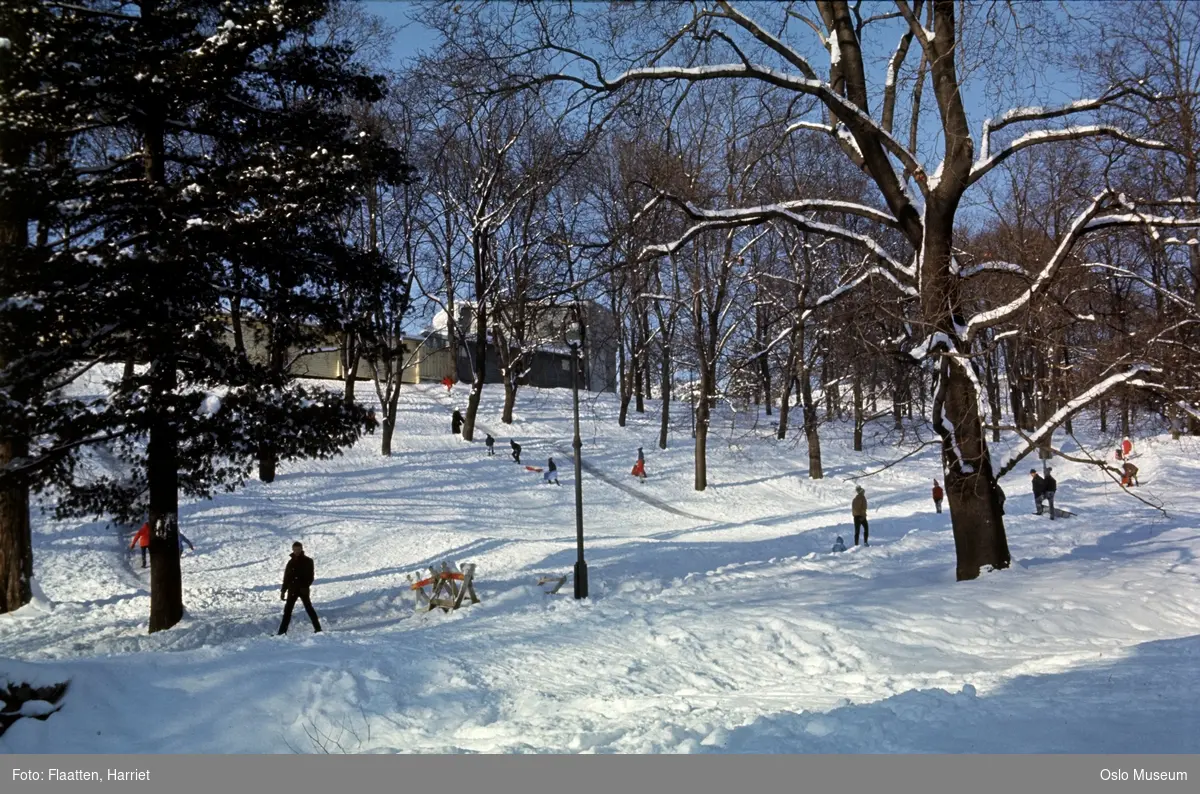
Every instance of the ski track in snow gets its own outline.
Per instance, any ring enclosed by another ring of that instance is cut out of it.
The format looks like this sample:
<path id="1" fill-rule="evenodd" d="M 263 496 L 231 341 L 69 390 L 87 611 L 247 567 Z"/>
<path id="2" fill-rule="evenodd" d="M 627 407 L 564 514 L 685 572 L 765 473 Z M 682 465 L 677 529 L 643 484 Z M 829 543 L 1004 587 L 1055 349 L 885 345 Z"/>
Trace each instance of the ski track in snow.
<path id="1" fill-rule="evenodd" d="M 197 548 L 183 555 L 186 618 L 173 630 L 147 635 L 148 581 L 136 551 L 104 525 L 36 519 L 37 580 L 46 598 L 0 620 L 0 674 L 35 683 L 72 679 L 63 710 L 46 721 L 20 720 L 0 740 L 7 752 L 1200 752 L 1200 581 L 1196 442 L 1142 441 L 1142 490 L 1168 502 L 1170 519 L 1149 510 L 1082 467 L 1058 464 L 1060 502 L 1081 517 L 1053 522 L 1031 515 L 1032 501 L 1018 471 L 1005 478 L 1013 569 L 956 585 L 949 514 L 934 515 L 928 489 L 941 472 L 933 451 L 863 481 L 870 501 L 872 546 L 828 553 L 836 534 L 851 540 L 849 476 L 876 468 L 890 449 L 855 454 L 836 425 L 822 437 L 828 478 L 809 481 L 804 447 L 770 439 L 770 428 L 710 434 L 710 490 L 694 493 L 687 425 L 676 425 L 671 450 L 657 450 L 657 415 L 631 413 L 628 428 L 617 427 L 615 399 L 590 395 L 582 409 L 585 528 L 591 599 L 546 595 L 534 584 L 539 575 L 568 573 L 575 558 L 570 393 L 522 389 L 514 426 L 499 423 L 501 389 L 486 389 L 477 432 L 496 437 L 496 456 L 449 434 L 450 412 L 466 395 L 432 385 L 404 388 L 391 458 L 378 456 L 379 436 L 368 436 L 339 459 L 281 464 L 277 481 L 181 507 L 182 526 Z M 405 576 L 443 561 L 476 562 L 480 603 L 453 613 L 415 614 Z M 301 609 L 287 637 L 273 637 L 282 610 L 277 591 L 290 544 L 299 538 L 317 563 L 313 599 L 327 632 L 315 637 Z M 530 466 L 560 454 L 559 489 L 510 460 L 509 437 L 516 437 Z M 639 445 L 647 448 L 648 482 L 628 475 Z"/>

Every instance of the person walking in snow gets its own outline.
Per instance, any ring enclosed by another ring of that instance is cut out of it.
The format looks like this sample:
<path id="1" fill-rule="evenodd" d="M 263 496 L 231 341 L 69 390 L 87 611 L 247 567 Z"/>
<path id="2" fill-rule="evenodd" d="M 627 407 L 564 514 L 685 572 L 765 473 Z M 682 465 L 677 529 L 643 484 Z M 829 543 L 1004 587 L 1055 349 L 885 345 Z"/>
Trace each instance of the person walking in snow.
<path id="1" fill-rule="evenodd" d="M 1121 448 L 1122 452 L 1122 459 L 1128 459 L 1132 452 L 1132 442 L 1127 435 L 1123 439 Z"/>
<path id="2" fill-rule="evenodd" d="M 301 601 L 313 625 L 314 633 L 322 631 L 319 620 L 310 600 L 310 588 L 314 580 L 314 561 L 305 555 L 301 542 L 293 542 L 292 553 L 285 570 L 281 593 L 281 598 L 286 604 L 278 634 L 283 635 L 287 633 L 296 599 Z"/>
<path id="3" fill-rule="evenodd" d="M 495 454 L 494 448 L 495 440 L 490 434 L 486 434 L 485 443 L 487 450 L 487 456 L 494 456 Z"/>
<path id="4" fill-rule="evenodd" d="M 1057 483 L 1052 474 L 1052 469 L 1047 468 L 1044 480 L 1045 495 L 1049 506 L 1049 511 L 1051 520 L 1055 520 L 1055 509 L 1054 505 Z"/>
<path id="5" fill-rule="evenodd" d="M 452 415 L 452 434 L 457 435 L 461 433 L 464 419 L 459 409 L 456 408 Z"/>
<path id="6" fill-rule="evenodd" d="M 846 551 L 846 547 L 843 539 L 841 536 L 837 536 L 834 544 L 831 550 L 832 553 L 842 552 Z"/>
<path id="7" fill-rule="evenodd" d="M 1136 486 L 1140 485 L 1138 481 L 1137 476 L 1139 470 L 1137 466 L 1130 461 L 1126 461 L 1123 465 L 1123 476 L 1121 482 L 1122 486 L 1128 487 L 1131 485 Z"/>
<path id="8" fill-rule="evenodd" d="M 441 380 L 442 385 L 446 387 L 449 396 L 452 392 L 454 381 L 450 376 L 446 376 Z"/>
<path id="9" fill-rule="evenodd" d="M 932 496 L 935 506 L 936 512 L 940 514 L 942 511 L 942 503 L 944 496 L 944 491 L 936 479 L 933 481 Z"/>
<path id="10" fill-rule="evenodd" d="M 552 457 L 551 456 L 548 460 L 547 468 L 544 474 L 544 480 L 547 485 L 552 482 L 557 485 L 561 485 L 558 479 L 557 471 L 557 467 Z"/>
<path id="11" fill-rule="evenodd" d="M 189 549 L 195 552 L 194 544 L 181 532 L 178 532 L 179 546 L 180 553 L 182 554 L 185 543 Z"/>
<path id="12" fill-rule="evenodd" d="M 642 480 L 646 480 L 645 465 L 645 460 L 643 448 L 639 447 L 637 451 L 638 452 L 636 464 L 631 471 L 631 475 L 635 476 Z"/>
<path id="13" fill-rule="evenodd" d="M 510 439 L 510 445 L 512 449 L 512 456 L 515 462 L 519 464 L 520 463 L 521 445 L 514 440 Z"/>
<path id="14" fill-rule="evenodd" d="M 1035 469 L 1030 469 L 1032 489 L 1035 505 L 1035 514 L 1042 515 L 1044 510 L 1043 503 L 1045 496 L 1045 482 Z"/>
<path id="15" fill-rule="evenodd" d="M 146 521 L 134 535 L 129 547 L 132 551 L 135 545 L 140 545 L 142 561 L 142 568 L 148 568 L 148 558 L 150 543 L 150 522 Z"/>
<path id="16" fill-rule="evenodd" d="M 852 514 L 854 526 L 855 538 L 855 546 L 859 545 L 859 533 L 861 527 L 863 546 L 869 546 L 869 527 L 867 517 L 867 511 L 868 507 L 864 489 L 860 486 L 856 486 L 856 494 L 852 502 Z"/>

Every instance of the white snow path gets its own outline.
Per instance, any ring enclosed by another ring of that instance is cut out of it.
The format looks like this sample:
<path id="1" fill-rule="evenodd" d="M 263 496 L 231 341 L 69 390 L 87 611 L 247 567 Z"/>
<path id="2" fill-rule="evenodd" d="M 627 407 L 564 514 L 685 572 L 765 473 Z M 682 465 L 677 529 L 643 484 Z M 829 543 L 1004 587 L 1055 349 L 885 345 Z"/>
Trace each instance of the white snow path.
<path id="1" fill-rule="evenodd" d="M 363 752 L 890 752 L 1197 751 L 1200 747 L 1200 579 L 1195 442 L 1146 444 L 1141 474 L 1145 491 L 1171 497 L 1173 518 L 1165 520 L 1079 469 L 1057 467 L 1061 500 L 1081 517 L 1054 523 L 1032 516 L 1023 481 L 1006 477 L 1013 569 L 956 585 L 949 517 L 932 513 L 927 489 L 939 468 L 930 454 L 867 480 L 873 546 L 830 555 L 834 534 L 850 539 L 848 475 L 876 465 L 850 448 L 835 425 L 823 440 L 829 477 L 808 481 L 805 451 L 749 429 L 712 434 L 709 492 L 691 491 L 691 444 L 683 426 L 665 452 L 642 441 L 657 436 L 657 416 L 631 414 L 628 428 L 617 428 L 615 400 L 591 397 L 585 407 L 585 536 L 592 591 L 588 602 L 541 594 L 538 575 L 568 572 L 575 558 L 573 465 L 563 457 L 558 489 L 510 461 L 507 433 L 518 433 L 525 462 L 540 466 L 572 436 L 569 392 L 522 390 L 513 427 L 498 423 L 500 389 L 485 390 L 480 428 L 498 439 L 495 459 L 448 433 L 452 401 L 435 386 L 404 389 L 393 457 L 383 459 L 370 435 L 340 459 L 284 465 L 276 482 L 183 507 L 183 527 L 198 549 L 183 556 L 186 620 L 170 631 L 147 635 L 148 591 L 139 564 L 103 525 L 37 522 L 37 579 L 49 602 L 0 618 L 0 671 L 20 680 L 73 680 L 63 710 L 46 721 L 20 720 L 0 741 L 7 752 L 319 752 L 308 734 L 332 731 L 347 750 Z M 477 563 L 481 603 L 453 614 L 414 615 L 404 575 L 444 559 Z M 277 639 L 279 579 L 291 540 L 301 538 L 318 565 L 313 598 L 327 632 L 315 637 L 301 611 L 288 637 Z M 637 445 L 647 447 L 648 482 L 626 483 Z"/>

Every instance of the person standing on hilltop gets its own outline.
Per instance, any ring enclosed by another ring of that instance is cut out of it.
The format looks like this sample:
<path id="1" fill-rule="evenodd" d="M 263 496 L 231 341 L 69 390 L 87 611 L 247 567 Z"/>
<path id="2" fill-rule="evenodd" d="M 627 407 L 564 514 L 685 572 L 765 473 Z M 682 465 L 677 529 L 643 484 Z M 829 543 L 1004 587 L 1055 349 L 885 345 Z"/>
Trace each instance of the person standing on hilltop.
<path id="1" fill-rule="evenodd" d="M 944 496 L 944 491 L 936 479 L 933 481 L 932 496 L 935 506 L 936 512 L 940 514 L 942 511 L 942 503 Z"/>

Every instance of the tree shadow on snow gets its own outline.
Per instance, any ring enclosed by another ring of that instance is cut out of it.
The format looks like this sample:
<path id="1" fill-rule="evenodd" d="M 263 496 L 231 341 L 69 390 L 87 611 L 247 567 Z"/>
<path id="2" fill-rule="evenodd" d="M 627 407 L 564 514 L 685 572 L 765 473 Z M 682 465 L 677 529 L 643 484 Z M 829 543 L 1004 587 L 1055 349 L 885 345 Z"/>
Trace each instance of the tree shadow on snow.
<path id="1" fill-rule="evenodd" d="M 747 753 L 1165 753 L 1200 753 L 1200 635 L 1150 642 L 1137 645 L 1119 659 L 1104 659 L 1063 672 L 1015 677 L 988 694 L 976 695 L 969 689 L 955 693 L 939 690 L 913 690 L 873 703 L 843 706 L 823 714 L 782 712 L 760 718 L 717 739 L 706 739 L 701 751 Z"/>

